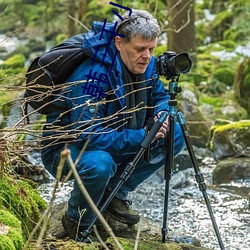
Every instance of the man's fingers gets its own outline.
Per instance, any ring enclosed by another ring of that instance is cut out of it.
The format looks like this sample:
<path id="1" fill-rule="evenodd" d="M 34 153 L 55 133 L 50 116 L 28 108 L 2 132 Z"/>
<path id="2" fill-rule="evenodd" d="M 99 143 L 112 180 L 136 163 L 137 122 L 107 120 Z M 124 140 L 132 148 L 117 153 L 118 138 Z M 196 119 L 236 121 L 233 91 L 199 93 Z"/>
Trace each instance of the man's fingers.
<path id="1" fill-rule="evenodd" d="M 155 137 L 156 139 L 160 138 L 164 138 L 166 136 L 161 132 L 157 132 L 156 136 Z"/>

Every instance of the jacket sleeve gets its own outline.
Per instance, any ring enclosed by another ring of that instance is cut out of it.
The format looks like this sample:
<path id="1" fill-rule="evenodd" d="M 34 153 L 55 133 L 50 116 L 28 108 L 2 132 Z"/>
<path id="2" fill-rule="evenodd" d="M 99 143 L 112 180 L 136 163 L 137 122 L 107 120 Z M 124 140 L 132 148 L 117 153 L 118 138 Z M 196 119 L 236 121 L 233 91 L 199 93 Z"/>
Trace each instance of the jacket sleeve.
<path id="1" fill-rule="evenodd" d="M 136 153 L 140 147 L 140 144 L 144 138 L 146 133 L 144 129 L 139 129 L 135 130 L 129 129 L 123 129 L 119 131 L 103 125 L 111 118 L 105 116 L 106 110 L 106 106 L 105 102 L 83 92 L 84 87 L 86 83 L 81 80 L 86 78 L 86 76 L 89 72 L 89 63 L 83 63 L 73 74 L 68 80 L 71 86 L 67 90 L 67 103 L 71 110 L 70 112 L 71 120 L 71 130 L 76 136 L 79 147 L 83 147 L 86 141 L 88 150 L 103 150 L 115 155 L 120 155 Z M 97 72 L 96 79 L 101 73 L 106 74 L 105 67 L 94 66 L 92 71 Z M 90 81 L 91 84 L 97 87 L 102 86 L 104 92 L 108 90 L 108 84 L 97 84 L 95 80 L 94 84 Z"/>

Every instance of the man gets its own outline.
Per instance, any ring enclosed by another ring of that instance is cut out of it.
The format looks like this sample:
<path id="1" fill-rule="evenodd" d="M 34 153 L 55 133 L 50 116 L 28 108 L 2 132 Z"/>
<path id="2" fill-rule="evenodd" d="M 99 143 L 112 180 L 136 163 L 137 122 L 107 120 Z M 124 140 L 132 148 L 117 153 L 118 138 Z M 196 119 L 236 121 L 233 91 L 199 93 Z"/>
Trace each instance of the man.
<path id="1" fill-rule="evenodd" d="M 68 80 L 68 88 L 61 93 L 62 97 L 55 101 L 53 110 L 47 117 L 47 123 L 44 134 L 44 148 L 42 152 L 42 157 L 45 167 L 55 177 L 60 157 L 60 153 L 66 141 L 74 162 L 86 145 L 84 153 L 78 159 L 77 170 L 85 186 L 96 205 L 100 203 L 116 185 L 123 170 L 132 159 L 140 148 L 140 144 L 146 136 L 145 124 L 151 116 L 156 121 L 162 111 L 168 111 L 168 103 L 169 97 L 157 75 L 155 65 L 155 59 L 152 55 L 157 43 L 157 37 L 160 31 L 156 19 L 146 11 L 138 10 L 133 10 L 130 17 L 128 12 L 122 16 L 123 20 L 118 23 L 116 30 L 116 35 L 109 45 L 110 32 L 102 33 L 103 23 L 94 22 L 92 30 L 86 34 L 83 45 L 87 52 L 88 57 L 73 73 Z M 110 214 L 118 220 L 131 225 L 138 223 L 140 219 L 139 214 L 130 208 L 131 203 L 127 199 L 128 194 L 157 170 L 165 164 L 165 157 L 164 138 L 168 129 L 168 123 L 166 119 L 156 136 L 154 141 L 151 145 L 150 159 L 146 160 L 142 157 L 131 176 L 122 186 L 106 210 Z M 81 237 L 81 232 L 92 222 L 94 215 L 75 182 L 68 204 L 68 209 L 62 220 L 65 230 L 71 238 Z M 184 142 L 179 124 L 175 124 L 175 155 L 184 149 Z M 86 81 L 90 75 L 90 69 L 96 80 L 98 75 L 100 80 Z M 70 169 L 66 162 L 63 171 L 63 176 L 67 175 Z M 102 93 L 98 96 L 93 94 L 93 89 L 102 89 Z M 115 24 L 110 24 L 104 28 L 111 30 Z M 75 229 L 80 219 L 80 232 Z M 102 66 L 102 60 L 108 46 L 106 57 Z M 113 59 L 117 48 L 117 56 Z M 92 89 L 88 94 L 91 85 Z"/>

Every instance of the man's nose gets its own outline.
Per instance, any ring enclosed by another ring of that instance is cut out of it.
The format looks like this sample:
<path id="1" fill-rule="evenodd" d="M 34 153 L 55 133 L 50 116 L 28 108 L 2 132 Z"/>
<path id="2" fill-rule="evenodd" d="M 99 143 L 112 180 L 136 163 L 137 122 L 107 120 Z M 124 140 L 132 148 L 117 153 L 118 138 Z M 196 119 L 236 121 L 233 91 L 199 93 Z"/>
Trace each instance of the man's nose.
<path id="1" fill-rule="evenodd" d="M 145 50 L 142 56 L 144 59 L 150 59 L 151 58 L 151 54 L 148 48 L 147 50 Z"/>

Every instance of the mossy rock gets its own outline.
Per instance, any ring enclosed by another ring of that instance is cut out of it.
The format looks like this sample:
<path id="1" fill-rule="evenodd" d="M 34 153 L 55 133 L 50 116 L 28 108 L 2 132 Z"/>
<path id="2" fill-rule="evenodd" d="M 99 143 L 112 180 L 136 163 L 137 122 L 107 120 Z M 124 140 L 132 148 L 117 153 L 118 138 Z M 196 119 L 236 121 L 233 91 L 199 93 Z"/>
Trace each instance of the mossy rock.
<path id="1" fill-rule="evenodd" d="M 213 183 L 216 184 L 227 183 L 234 180 L 245 179 L 249 179 L 250 177 L 250 158 L 242 157 L 244 158 L 233 158 L 229 157 L 219 162 L 216 166 L 213 172 Z"/>
<path id="2" fill-rule="evenodd" d="M 218 119 L 225 119 L 225 118 L 231 121 L 237 121 L 245 119 L 248 119 L 249 117 L 246 110 L 240 106 L 238 102 L 235 100 L 233 92 L 227 91 L 225 93 L 219 96 L 211 96 L 207 94 L 201 93 L 199 95 L 199 102 L 200 106 L 199 106 L 203 113 L 205 117 L 213 123 Z"/>
<path id="3" fill-rule="evenodd" d="M 48 238 L 43 241 L 42 248 L 44 245 L 44 249 L 49 249 L 72 250 L 82 250 L 80 249 L 89 250 L 100 250 L 104 249 L 100 242 L 96 242 L 89 244 L 75 242 L 72 240 L 68 241 L 62 240 L 57 240 L 52 238 Z M 153 240 L 139 239 L 138 250 L 210 250 L 212 249 L 181 243 L 177 243 L 171 242 L 163 243 L 159 240 L 160 241 Z M 135 240 L 118 237 L 118 240 L 124 250 L 134 250 Z M 110 238 L 109 237 L 105 243 L 108 247 L 111 250 L 115 250 L 119 249 L 115 246 L 113 239 Z M 30 245 L 31 249 L 42 249 L 36 247 L 34 243 Z"/>
<path id="4" fill-rule="evenodd" d="M 237 99 L 241 106 L 245 108 L 247 110 L 249 117 L 250 115 L 250 104 L 249 100 L 250 92 L 250 59 L 248 58 L 246 58 L 241 64 L 238 69 L 237 74 L 237 75 L 234 85 L 235 83 L 235 94 Z"/>
<path id="5" fill-rule="evenodd" d="M 0 84 L 4 85 L 7 84 L 8 86 L 12 85 L 16 86 L 20 85 L 24 82 L 25 72 L 25 62 L 26 60 L 24 55 L 22 54 L 16 54 L 7 59 L 1 64 L 0 79 Z"/>
<path id="6" fill-rule="evenodd" d="M 17 217 L 12 214 L 6 210 L 2 209 L 0 209 L 0 249 L 9 250 L 17 250 L 21 249 L 24 243 L 24 240 L 22 234 L 21 224 Z"/>
<path id="7" fill-rule="evenodd" d="M 236 73 L 235 75 L 235 70 L 228 67 L 223 67 L 216 69 L 213 74 L 213 78 L 228 86 L 232 86 L 234 84 L 234 80 Z"/>
<path id="8" fill-rule="evenodd" d="M 180 111 L 184 114 L 186 126 L 189 133 L 191 143 L 194 146 L 206 148 L 206 146 L 209 141 L 209 131 L 210 125 L 201 112 L 197 106 L 187 101 L 181 101 L 180 104 Z"/>
<path id="9" fill-rule="evenodd" d="M 241 120 L 243 121 L 234 122 L 224 125 L 215 125 L 211 127 L 210 134 L 211 137 L 209 147 L 214 153 L 214 157 L 219 160 L 227 157 L 234 156 L 244 155 L 245 156 L 250 156 L 248 151 L 250 147 L 250 120 Z"/>
<path id="10" fill-rule="evenodd" d="M 144 240 L 139 240 L 138 245 L 138 250 L 153 250 L 151 249 L 158 250 L 205 250 L 207 249 L 208 250 L 208 248 L 194 246 L 188 244 L 171 242 L 163 243 L 161 241 L 142 239 Z M 125 250 L 132 250 L 134 249 L 135 241 L 136 240 L 130 239 L 118 238 L 120 243 L 124 249 Z M 107 242 L 112 244 L 113 246 L 113 239 L 109 238 L 107 241 Z"/>
<path id="11" fill-rule="evenodd" d="M 33 229 L 35 225 L 39 219 L 41 215 L 41 211 L 46 209 L 46 202 L 42 199 L 34 187 L 25 180 L 17 180 L 6 175 L 2 174 L 0 180 L 0 207 L 4 207 L 18 218 L 21 222 L 22 229 L 24 238 L 27 238 L 29 234 Z"/>

